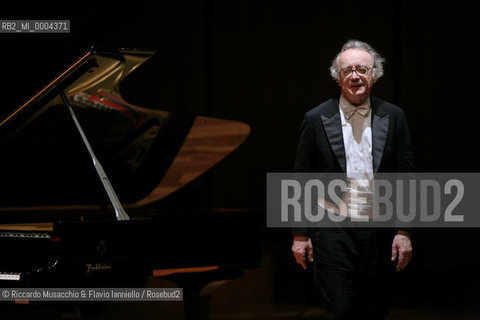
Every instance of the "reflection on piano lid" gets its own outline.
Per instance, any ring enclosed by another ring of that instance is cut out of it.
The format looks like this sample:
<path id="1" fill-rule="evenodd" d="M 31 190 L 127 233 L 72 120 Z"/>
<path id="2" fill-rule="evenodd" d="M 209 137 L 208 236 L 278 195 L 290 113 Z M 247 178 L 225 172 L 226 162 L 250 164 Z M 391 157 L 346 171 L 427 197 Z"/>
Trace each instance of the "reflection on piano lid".
<path id="1" fill-rule="evenodd" d="M 121 95 L 119 89 L 122 80 L 152 56 L 156 52 L 127 49 L 100 51 L 91 49 L 39 92 L 0 122 L 0 147 L 2 151 L 0 166 L 2 181 L 0 188 L 0 217 L 19 211 L 76 209 L 80 210 L 105 208 L 109 203 L 88 153 L 66 107 L 59 95 L 64 93 L 78 118 L 93 149 L 104 168 L 121 202 L 126 209 L 140 207 L 161 199 L 184 186 L 212 167 L 239 146 L 249 134 L 249 126 L 240 122 L 199 116 L 178 114 L 135 106 L 126 102 Z"/>

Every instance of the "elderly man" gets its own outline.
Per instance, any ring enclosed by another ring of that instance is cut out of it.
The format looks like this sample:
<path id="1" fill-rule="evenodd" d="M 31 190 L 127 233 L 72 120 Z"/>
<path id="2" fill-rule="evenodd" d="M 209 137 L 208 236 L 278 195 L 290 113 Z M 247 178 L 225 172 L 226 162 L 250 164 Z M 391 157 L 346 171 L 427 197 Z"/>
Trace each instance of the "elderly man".
<path id="1" fill-rule="evenodd" d="M 383 58 L 367 43 L 356 40 L 349 40 L 342 48 L 339 54 L 334 58 L 330 71 L 332 76 L 339 84 L 341 91 L 340 98 L 332 98 L 306 113 L 302 126 L 295 166 L 296 172 L 343 172 L 350 176 L 372 176 L 377 172 L 413 172 L 413 164 L 410 137 L 406 119 L 402 110 L 395 105 L 370 95 L 373 86 L 383 73 Z M 307 262 L 312 262 L 315 286 L 323 306 L 333 314 L 336 319 L 384 319 L 391 306 L 394 288 L 395 271 L 403 270 L 409 263 L 412 253 L 410 234 L 407 230 L 384 228 L 365 228 L 339 227 L 327 228 L 295 229 L 292 250 L 296 260 L 303 268 L 307 269 Z M 358 209 L 349 204 L 346 217 L 351 219 L 357 213 Z M 365 202 L 362 210 L 371 205 Z"/>

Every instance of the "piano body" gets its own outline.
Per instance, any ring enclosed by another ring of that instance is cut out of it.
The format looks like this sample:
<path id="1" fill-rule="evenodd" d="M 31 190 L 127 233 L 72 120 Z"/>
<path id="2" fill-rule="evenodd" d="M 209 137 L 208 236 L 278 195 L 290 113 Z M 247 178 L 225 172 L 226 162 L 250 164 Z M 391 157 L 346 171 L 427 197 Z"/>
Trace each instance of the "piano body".
<path id="1" fill-rule="evenodd" d="M 161 200 L 201 175 L 238 147 L 249 134 L 249 126 L 241 122 L 191 115 L 185 115 L 134 106 L 124 101 L 120 93 L 120 82 L 156 52 L 126 49 L 102 50 L 91 49 L 24 104 L 0 122 L 0 166 L 2 181 L 0 185 L 0 241 L 3 253 L 0 263 L 0 284 L 5 287 L 143 287 L 149 276 L 166 277 L 184 289 L 186 319 L 208 319 L 208 288 L 241 275 L 243 269 L 258 266 L 260 259 L 258 231 L 261 219 L 258 212 L 242 210 L 220 210 L 183 212 L 161 211 Z"/>

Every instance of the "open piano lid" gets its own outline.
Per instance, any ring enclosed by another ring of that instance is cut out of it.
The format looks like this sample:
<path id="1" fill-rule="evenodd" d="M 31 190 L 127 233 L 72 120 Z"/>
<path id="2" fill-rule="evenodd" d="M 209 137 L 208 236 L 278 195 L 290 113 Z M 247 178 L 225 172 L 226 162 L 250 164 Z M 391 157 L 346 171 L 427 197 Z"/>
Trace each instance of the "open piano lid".
<path id="1" fill-rule="evenodd" d="M 156 52 L 125 49 L 99 51 L 91 49 L 44 88 L 0 122 L 0 146 L 2 153 L 0 160 L 0 216 L 10 218 L 20 211 L 34 211 L 76 209 L 96 209 L 108 207 L 109 201 L 92 164 L 91 159 L 66 107 L 59 94 L 63 91 L 76 114 L 97 157 L 102 164 L 121 202 L 126 209 L 140 207 L 161 199 L 189 183 L 209 169 L 238 147 L 249 134 L 249 126 L 241 122 L 189 115 L 184 115 L 134 106 L 124 101 L 119 90 L 120 82 Z"/>

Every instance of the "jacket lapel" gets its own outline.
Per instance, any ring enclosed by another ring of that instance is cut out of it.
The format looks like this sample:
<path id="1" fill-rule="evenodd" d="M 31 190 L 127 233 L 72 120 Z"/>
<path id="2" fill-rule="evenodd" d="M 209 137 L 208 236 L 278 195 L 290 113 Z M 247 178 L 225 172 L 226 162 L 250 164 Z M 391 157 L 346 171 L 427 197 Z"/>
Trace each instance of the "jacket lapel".
<path id="1" fill-rule="evenodd" d="M 321 115 L 322 122 L 330 144 L 333 151 L 343 171 L 346 172 L 346 158 L 341 123 L 340 114 L 338 110 L 338 99 L 332 99 L 327 111 Z M 371 96 L 372 118 L 372 146 L 373 168 L 374 172 L 377 172 L 381 162 L 387 137 L 389 124 L 389 114 L 382 112 L 381 102 Z"/>
<path id="2" fill-rule="evenodd" d="M 346 172 L 346 161 L 345 150 L 342 131 L 341 123 L 340 114 L 338 110 L 338 99 L 332 99 L 332 101 L 328 107 L 327 113 L 321 115 L 322 120 L 325 132 L 326 132 L 330 145 L 340 165 L 344 172 Z"/>
<path id="3" fill-rule="evenodd" d="M 380 165 L 387 137 L 389 124 L 389 115 L 383 112 L 380 104 L 375 98 L 371 98 L 372 110 L 372 146 L 373 168 L 374 172 L 377 172 Z"/>

